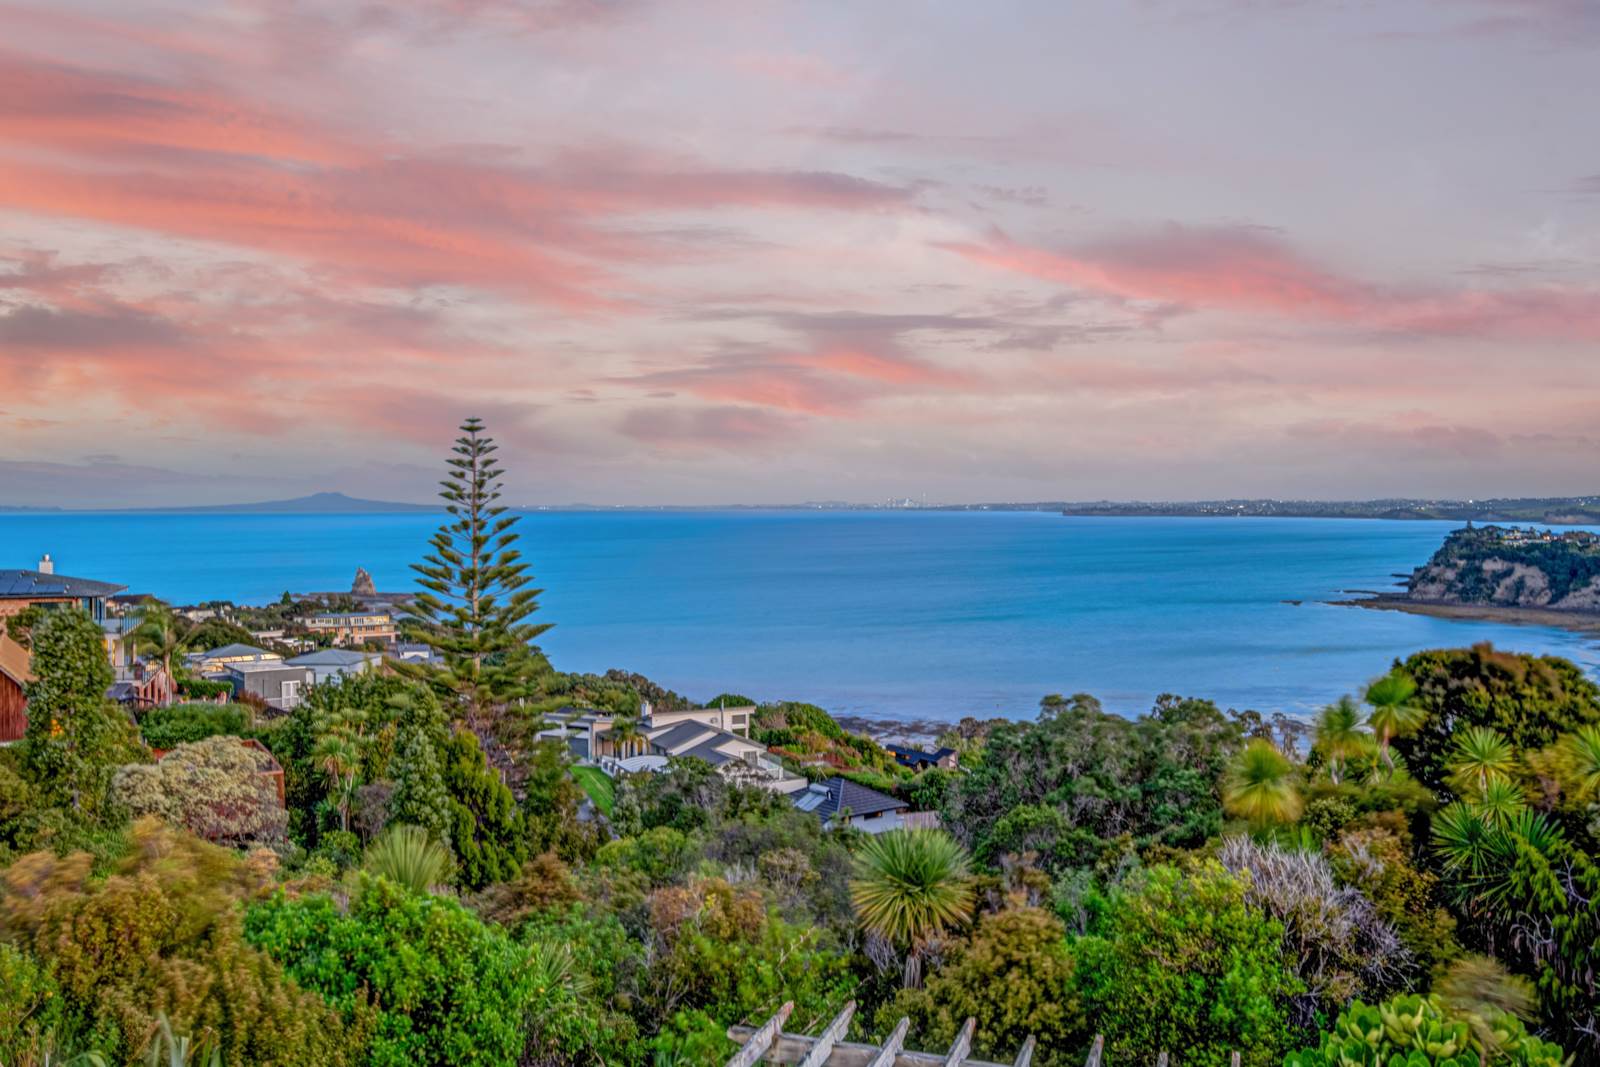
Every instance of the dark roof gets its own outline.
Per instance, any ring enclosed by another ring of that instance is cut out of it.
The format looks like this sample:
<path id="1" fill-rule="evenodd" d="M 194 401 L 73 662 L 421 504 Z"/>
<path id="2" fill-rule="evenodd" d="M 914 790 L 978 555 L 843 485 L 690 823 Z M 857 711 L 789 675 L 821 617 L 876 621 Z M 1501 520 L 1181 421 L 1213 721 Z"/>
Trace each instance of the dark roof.
<path id="1" fill-rule="evenodd" d="M 955 750 L 947 747 L 941 747 L 931 752 L 917 748 L 895 744 L 888 744 L 883 747 L 894 754 L 900 762 L 908 761 L 918 763 L 936 763 L 940 760 L 956 754 Z"/>
<path id="2" fill-rule="evenodd" d="M 38 597 L 105 598 L 124 591 L 127 586 L 29 570 L 0 570 L 0 598 L 13 599 L 26 599 Z"/>
<path id="3" fill-rule="evenodd" d="M 715 735 L 726 734 L 726 731 L 692 720 L 688 720 L 673 725 L 651 739 L 652 744 L 668 751 L 708 732 L 714 736 L 707 740 L 722 740 Z M 727 734 L 740 740 L 745 740 L 735 735 Z"/>
<path id="4" fill-rule="evenodd" d="M 851 816 L 869 815 L 874 813 L 906 809 L 909 805 L 905 802 L 841 777 L 834 777 L 810 787 L 796 796 L 797 807 L 812 811 L 825 822 L 846 808 Z M 799 804 L 809 794 L 814 794 L 826 790 L 819 803 Z"/>

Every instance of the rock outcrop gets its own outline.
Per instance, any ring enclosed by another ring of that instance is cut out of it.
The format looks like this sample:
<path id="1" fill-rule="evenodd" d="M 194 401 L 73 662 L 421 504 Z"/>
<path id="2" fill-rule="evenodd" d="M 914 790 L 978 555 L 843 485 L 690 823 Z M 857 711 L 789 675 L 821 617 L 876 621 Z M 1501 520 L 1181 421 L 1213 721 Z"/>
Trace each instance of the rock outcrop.
<path id="1" fill-rule="evenodd" d="M 358 566 L 351 590 L 351 596 L 375 596 L 377 592 L 374 581 L 369 573 L 363 568 Z"/>

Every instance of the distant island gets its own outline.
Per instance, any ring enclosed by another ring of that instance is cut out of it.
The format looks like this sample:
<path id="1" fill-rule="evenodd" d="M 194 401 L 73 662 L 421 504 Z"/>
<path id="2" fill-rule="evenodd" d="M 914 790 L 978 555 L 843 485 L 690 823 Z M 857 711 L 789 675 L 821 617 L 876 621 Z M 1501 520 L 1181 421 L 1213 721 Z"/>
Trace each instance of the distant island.
<path id="1" fill-rule="evenodd" d="M 1600 630 L 1600 535 L 1580 530 L 1560 532 L 1493 525 L 1477 527 L 1470 526 L 1451 532 L 1438 550 L 1405 581 L 1404 592 L 1379 594 L 1369 599 L 1351 602 L 1363 606 L 1441 616 L 1552 625 L 1581 630 Z"/>
<path id="2" fill-rule="evenodd" d="M 1351 501 L 1248 499 L 1178 502 L 1088 502 L 1063 504 L 1059 510 L 1066 516 L 1351 518 L 1405 520 L 1433 520 L 1560 525 L 1600 523 L 1600 496 L 1539 498 L 1500 498 L 1465 500 L 1436 500 L 1403 498 Z"/>
<path id="3" fill-rule="evenodd" d="M 322 492 L 290 499 L 249 503 L 153 508 L 117 509 L 126 512 L 228 513 L 264 514 L 268 513 L 327 514 L 380 513 L 433 513 L 441 510 L 438 505 L 379 501 L 351 497 L 339 492 Z"/>

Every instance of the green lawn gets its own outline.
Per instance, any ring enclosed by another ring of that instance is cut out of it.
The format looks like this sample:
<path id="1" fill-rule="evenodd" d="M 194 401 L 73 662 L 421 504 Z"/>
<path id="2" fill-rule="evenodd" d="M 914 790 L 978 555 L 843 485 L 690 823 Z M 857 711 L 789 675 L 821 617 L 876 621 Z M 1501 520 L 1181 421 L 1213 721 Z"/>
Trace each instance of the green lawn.
<path id="1" fill-rule="evenodd" d="M 598 768 L 581 766 L 572 768 L 571 772 L 574 778 L 594 802 L 597 808 L 608 818 L 612 813 L 615 790 L 613 781 Z"/>

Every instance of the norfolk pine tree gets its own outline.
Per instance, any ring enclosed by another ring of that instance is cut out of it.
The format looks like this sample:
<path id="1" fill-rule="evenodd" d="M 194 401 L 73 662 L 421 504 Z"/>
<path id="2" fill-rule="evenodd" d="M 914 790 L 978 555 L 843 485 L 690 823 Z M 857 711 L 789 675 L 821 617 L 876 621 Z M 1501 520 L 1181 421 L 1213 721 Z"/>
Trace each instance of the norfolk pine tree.
<path id="1" fill-rule="evenodd" d="M 516 547 L 518 536 L 512 528 L 518 519 L 499 503 L 502 472 L 494 456 L 498 448 L 478 418 L 469 418 L 460 428 L 441 493 L 450 517 L 430 539 L 431 553 L 412 567 L 423 590 L 410 605 L 417 619 L 407 629 L 407 636 L 433 649 L 443 663 L 406 665 L 407 672 L 425 679 L 452 701 L 451 714 L 463 714 L 475 729 L 490 722 L 501 709 L 514 705 L 519 711 L 521 730 L 528 730 L 538 718 L 538 704 L 552 672 L 543 655 L 531 643 L 550 626 L 528 622 L 542 590 L 528 587 L 527 566 Z"/>

